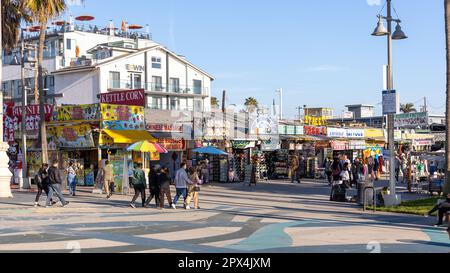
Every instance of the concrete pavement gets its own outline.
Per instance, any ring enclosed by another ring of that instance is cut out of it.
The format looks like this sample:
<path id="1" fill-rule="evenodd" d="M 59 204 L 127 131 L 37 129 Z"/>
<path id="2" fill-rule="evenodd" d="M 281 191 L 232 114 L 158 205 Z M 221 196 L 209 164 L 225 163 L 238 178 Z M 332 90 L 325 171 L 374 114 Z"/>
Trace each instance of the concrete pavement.
<path id="1" fill-rule="evenodd" d="M 126 252 L 203 252 L 210 253 L 253 252 L 337 253 L 348 252 L 355 253 L 381 252 L 396 253 L 450 253 L 450 241 L 444 228 L 431 227 L 437 219 L 417 216 L 375 212 L 364 212 L 356 204 L 329 202 L 329 188 L 326 182 L 308 180 L 300 184 L 292 184 L 286 181 L 275 181 L 263 182 L 251 187 L 240 184 L 216 184 L 203 186 L 200 195 L 201 210 L 167 209 L 160 211 L 153 207 L 132 209 L 128 205 L 131 197 L 116 195 L 109 199 L 83 191 L 76 197 L 67 197 L 71 203 L 67 208 L 33 208 L 34 193 L 14 191 L 15 199 L 0 199 L 0 252 L 81 252 L 85 253 Z"/>

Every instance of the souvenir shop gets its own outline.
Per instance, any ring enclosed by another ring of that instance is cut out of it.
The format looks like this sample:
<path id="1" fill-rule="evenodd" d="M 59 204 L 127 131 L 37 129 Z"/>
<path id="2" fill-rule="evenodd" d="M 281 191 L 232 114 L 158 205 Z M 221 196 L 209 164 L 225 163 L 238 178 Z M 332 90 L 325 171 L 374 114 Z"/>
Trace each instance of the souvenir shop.
<path id="1" fill-rule="evenodd" d="M 239 181 L 240 182 L 244 181 L 245 177 L 245 166 L 252 164 L 252 158 L 256 145 L 257 140 L 231 140 L 232 151 L 232 155 L 229 160 L 230 162 L 230 171 L 233 175 L 231 180 L 235 182 Z"/>

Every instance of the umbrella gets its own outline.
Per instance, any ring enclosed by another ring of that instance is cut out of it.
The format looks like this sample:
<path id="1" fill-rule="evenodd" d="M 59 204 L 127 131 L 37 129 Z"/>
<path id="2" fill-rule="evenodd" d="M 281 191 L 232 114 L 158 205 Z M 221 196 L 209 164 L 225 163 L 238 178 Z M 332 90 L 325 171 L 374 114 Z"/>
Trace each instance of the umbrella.
<path id="1" fill-rule="evenodd" d="M 127 149 L 127 151 L 146 152 L 156 153 L 154 152 L 162 153 L 168 153 L 168 152 L 165 148 L 158 144 L 147 141 L 141 141 L 130 145 Z"/>
<path id="2" fill-rule="evenodd" d="M 204 154 L 217 155 L 228 155 L 227 153 L 214 147 L 210 146 L 206 147 L 200 148 L 193 150 L 193 152 Z"/>
<path id="3" fill-rule="evenodd" d="M 139 25 L 133 25 L 135 24 L 131 25 L 127 28 L 132 29 L 142 29 L 143 27 Z"/>
<path id="4" fill-rule="evenodd" d="M 91 21 L 95 19 L 95 17 L 88 15 L 81 15 L 83 16 L 79 16 L 75 18 L 76 20 L 81 21 Z"/>

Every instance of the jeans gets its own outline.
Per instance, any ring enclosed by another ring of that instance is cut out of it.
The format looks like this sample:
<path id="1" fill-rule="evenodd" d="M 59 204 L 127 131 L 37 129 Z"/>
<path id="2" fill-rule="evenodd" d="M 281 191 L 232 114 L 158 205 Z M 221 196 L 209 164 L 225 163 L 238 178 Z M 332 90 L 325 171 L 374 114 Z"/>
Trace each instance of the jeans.
<path id="1" fill-rule="evenodd" d="M 175 204 L 176 205 L 180 197 L 183 196 L 185 202 L 187 198 L 187 188 L 176 188 L 176 196 L 174 197 L 173 204 Z"/>
<path id="2" fill-rule="evenodd" d="M 134 188 L 135 194 L 131 202 L 133 205 L 139 195 L 141 195 L 142 201 L 142 207 L 146 206 L 145 205 L 146 196 L 145 189 L 145 185 L 141 184 L 136 184 L 138 185 L 134 185 Z"/>
<path id="3" fill-rule="evenodd" d="M 145 205 L 148 206 L 150 202 L 151 202 L 154 197 L 155 199 L 155 201 L 156 207 L 160 207 L 160 188 L 158 187 L 150 187 L 150 195 L 148 199 L 147 200 Z"/>
<path id="4" fill-rule="evenodd" d="M 51 184 L 53 185 L 49 185 L 49 191 L 46 202 L 46 206 L 50 206 L 50 203 L 52 199 L 54 193 L 56 194 L 60 201 L 63 205 L 66 204 L 66 201 L 60 189 L 60 184 Z"/>
<path id="5" fill-rule="evenodd" d="M 69 191 L 71 195 L 75 194 L 77 182 L 76 180 L 76 176 L 72 174 L 69 174 L 67 178 L 69 186 Z"/>

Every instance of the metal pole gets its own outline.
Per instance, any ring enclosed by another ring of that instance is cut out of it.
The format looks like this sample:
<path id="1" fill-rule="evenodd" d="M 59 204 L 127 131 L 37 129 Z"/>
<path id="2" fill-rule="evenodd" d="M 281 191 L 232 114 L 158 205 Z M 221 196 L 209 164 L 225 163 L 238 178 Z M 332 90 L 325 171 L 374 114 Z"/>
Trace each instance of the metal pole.
<path id="1" fill-rule="evenodd" d="M 390 195 L 395 198 L 396 192 L 395 166 L 394 161 L 395 154 L 394 131 L 394 122 L 395 114 L 388 114 L 388 139 L 390 155 L 391 160 L 390 161 Z M 387 37 L 388 47 L 388 65 L 387 69 L 388 73 L 387 78 L 387 87 L 389 91 L 393 90 L 393 79 L 392 56 L 392 18 L 391 11 L 392 7 L 391 4 L 391 0 L 387 0 L 387 15 L 388 33 Z"/>
<path id="2" fill-rule="evenodd" d="M 283 120 L 283 90 L 281 87 L 279 91 L 280 93 L 280 120 Z"/>
<path id="3" fill-rule="evenodd" d="M 21 69 L 22 91 L 22 127 L 21 125 L 22 137 L 22 182 L 20 186 L 21 189 L 29 189 L 30 187 L 28 177 L 27 154 L 27 146 L 26 127 L 27 121 L 26 123 L 27 111 L 27 92 L 25 84 L 25 52 L 24 54 L 25 46 L 23 32 L 21 29 Z"/>

